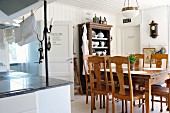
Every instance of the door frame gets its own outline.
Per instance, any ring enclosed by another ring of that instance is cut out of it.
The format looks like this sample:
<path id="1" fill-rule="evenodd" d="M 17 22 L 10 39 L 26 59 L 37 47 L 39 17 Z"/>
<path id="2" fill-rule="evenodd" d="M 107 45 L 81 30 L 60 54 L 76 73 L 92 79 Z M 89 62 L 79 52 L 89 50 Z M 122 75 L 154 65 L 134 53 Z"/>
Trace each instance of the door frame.
<path id="1" fill-rule="evenodd" d="M 139 37 L 140 35 L 139 44 L 139 51 L 142 52 L 141 49 L 141 31 L 140 27 L 142 26 L 139 25 L 135 25 L 137 26 L 133 26 L 121 27 L 117 28 L 117 47 L 121 49 L 119 51 L 117 48 L 118 53 L 122 55 L 124 55 L 123 50 L 124 52 L 124 29 L 132 28 L 136 29 L 137 27 L 139 30 Z"/>

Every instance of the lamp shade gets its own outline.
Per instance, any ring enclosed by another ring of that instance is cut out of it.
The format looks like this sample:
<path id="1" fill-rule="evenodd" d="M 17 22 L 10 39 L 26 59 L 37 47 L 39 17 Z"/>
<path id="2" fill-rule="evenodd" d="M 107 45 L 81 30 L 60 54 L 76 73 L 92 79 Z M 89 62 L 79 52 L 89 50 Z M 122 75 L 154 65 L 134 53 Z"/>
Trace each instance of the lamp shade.
<path id="1" fill-rule="evenodd" d="M 132 18 L 136 17 L 139 13 L 138 7 L 125 7 L 123 8 L 122 9 L 122 14 L 123 16 L 128 18 Z"/>

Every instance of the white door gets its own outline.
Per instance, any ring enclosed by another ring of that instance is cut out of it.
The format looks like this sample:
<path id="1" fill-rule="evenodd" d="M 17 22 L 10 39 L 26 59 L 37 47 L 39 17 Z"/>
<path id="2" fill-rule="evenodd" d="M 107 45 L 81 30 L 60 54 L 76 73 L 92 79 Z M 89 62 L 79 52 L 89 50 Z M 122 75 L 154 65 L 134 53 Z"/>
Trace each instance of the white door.
<path id="1" fill-rule="evenodd" d="M 50 38 L 51 44 L 51 49 L 48 53 L 48 61 L 49 73 L 49 77 L 57 78 L 58 79 L 67 80 L 73 82 L 74 82 L 74 77 L 73 62 L 73 26 L 71 22 L 67 22 L 63 21 L 64 22 L 55 21 L 53 24 L 52 31 L 50 35 L 51 39 Z M 74 98 L 74 83 L 71 86 L 71 100 L 75 99 Z M 44 71 L 42 75 L 46 76 Z M 42 69 L 42 70 L 46 69 L 43 67 L 44 69 Z"/>
<path id="2" fill-rule="evenodd" d="M 140 27 L 138 26 L 134 26 L 136 27 L 131 27 L 123 28 L 122 31 L 122 54 L 127 56 L 127 55 L 136 53 L 140 53 Z"/>

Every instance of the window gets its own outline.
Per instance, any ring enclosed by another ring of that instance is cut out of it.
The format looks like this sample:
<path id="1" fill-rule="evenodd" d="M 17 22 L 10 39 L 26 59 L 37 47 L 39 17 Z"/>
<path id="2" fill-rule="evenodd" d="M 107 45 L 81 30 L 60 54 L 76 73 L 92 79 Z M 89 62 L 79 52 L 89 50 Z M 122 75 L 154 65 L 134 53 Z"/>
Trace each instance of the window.
<path id="1" fill-rule="evenodd" d="M 10 63 L 26 63 L 27 62 L 28 50 L 28 45 L 27 44 L 22 46 L 20 46 L 16 43 L 14 42 L 10 44 L 9 45 L 9 59 Z"/>

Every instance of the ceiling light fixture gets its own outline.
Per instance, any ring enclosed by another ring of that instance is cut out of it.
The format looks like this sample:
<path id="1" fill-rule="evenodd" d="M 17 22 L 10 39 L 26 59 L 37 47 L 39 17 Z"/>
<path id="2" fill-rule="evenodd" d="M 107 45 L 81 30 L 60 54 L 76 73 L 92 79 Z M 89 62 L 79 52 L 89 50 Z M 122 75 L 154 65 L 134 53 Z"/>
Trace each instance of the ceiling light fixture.
<path id="1" fill-rule="evenodd" d="M 124 5 L 124 7 L 122 9 L 122 14 L 123 16 L 128 18 L 132 18 L 136 17 L 139 13 L 139 6 L 137 0 L 136 1 L 137 7 L 133 6 L 129 6 L 129 0 L 127 1 L 128 5 L 127 7 L 126 4 L 126 0 L 125 0 Z"/>

